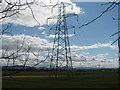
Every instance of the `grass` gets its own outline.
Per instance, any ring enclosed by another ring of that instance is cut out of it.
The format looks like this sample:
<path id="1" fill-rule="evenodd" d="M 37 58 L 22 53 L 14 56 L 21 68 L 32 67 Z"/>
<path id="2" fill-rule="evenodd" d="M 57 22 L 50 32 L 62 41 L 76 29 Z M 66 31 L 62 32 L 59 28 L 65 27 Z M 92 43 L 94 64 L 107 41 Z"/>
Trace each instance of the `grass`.
<path id="1" fill-rule="evenodd" d="M 14 75 L 10 77 L 3 77 L 3 88 L 117 88 L 119 83 L 118 78 L 118 74 L 114 71 L 97 71 L 91 72 L 88 70 L 85 71 L 87 72 L 74 71 L 74 76 L 73 78 L 63 77 L 59 77 L 55 79 L 48 77 L 48 73 L 50 72 L 45 71 L 47 72 L 33 71 L 23 71 Z"/>

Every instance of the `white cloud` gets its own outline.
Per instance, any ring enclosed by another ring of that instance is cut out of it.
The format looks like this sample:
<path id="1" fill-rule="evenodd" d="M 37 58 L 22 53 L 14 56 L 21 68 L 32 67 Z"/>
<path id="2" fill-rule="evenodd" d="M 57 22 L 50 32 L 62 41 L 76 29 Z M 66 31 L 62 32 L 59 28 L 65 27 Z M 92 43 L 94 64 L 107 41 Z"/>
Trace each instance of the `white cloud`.
<path id="1" fill-rule="evenodd" d="M 44 31 L 40 33 L 43 34 L 43 35 L 47 33 Z"/>
<path id="2" fill-rule="evenodd" d="M 94 57 L 99 58 L 100 58 L 104 59 L 110 54 L 106 53 L 104 54 L 99 54 Z"/>
<path id="3" fill-rule="evenodd" d="M 9 53 L 8 54 L 11 52 L 12 52 L 16 51 L 17 47 L 17 42 L 19 43 L 18 46 L 19 48 L 22 44 L 25 36 L 25 39 L 23 48 L 27 48 L 30 44 L 31 48 L 29 58 L 28 63 L 27 61 L 27 65 L 33 65 L 37 63 L 37 58 L 39 63 L 40 61 L 45 59 L 48 52 L 45 52 L 52 49 L 52 43 L 48 42 L 48 40 L 40 38 L 41 37 L 34 37 L 27 35 L 16 35 L 12 36 L 4 35 L 2 37 L 2 46 L 3 46 L 2 48 L 3 50 L 8 49 Z M 84 52 L 84 50 L 88 49 L 99 48 L 106 47 L 114 49 L 113 47 L 109 46 L 109 44 L 107 43 L 102 44 L 98 43 L 100 44 L 96 44 L 89 46 L 71 46 L 71 50 L 83 50 L 83 53 L 79 54 L 76 52 L 71 52 L 73 63 L 73 67 L 118 67 L 118 63 L 117 59 L 112 59 L 114 60 L 107 59 L 107 55 L 108 56 L 110 55 L 107 53 L 98 54 L 94 56 L 91 55 L 90 52 Z M 27 55 L 26 51 L 23 52 L 24 49 L 22 49 L 21 52 L 18 53 L 22 55 L 22 56 L 16 59 L 15 62 L 15 63 L 20 65 L 24 64 L 24 63 L 26 59 L 28 54 Z M 47 67 L 48 67 L 50 60 L 49 62 L 50 58 L 50 57 L 43 63 L 39 65 L 41 65 Z M 2 59 L 1 62 L 2 65 L 5 65 L 6 64 L 6 60 Z M 38 57 L 34 56 L 36 55 L 40 56 Z M 11 59 L 11 63 L 12 65 L 12 61 Z M 115 45 L 114 47 L 116 47 Z M 94 57 L 94 61 L 93 59 Z"/>
<path id="4" fill-rule="evenodd" d="M 46 28 L 44 27 L 39 27 L 38 29 L 42 30 Z"/>
<path id="5" fill-rule="evenodd" d="M 110 60 L 112 59 L 108 59 L 106 58 L 105 60 L 105 58 L 107 54 L 106 55 L 100 54 L 99 54 L 95 56 L 90 56 L 83 55 L 81 56 L 86 57 L 85 61 L 84 59 L 83 61 L 81 57 L 80 59 L 81 55 L 77 54 L 76 56 L 78 57 L 74 57 L 72 58 L 73 60 L 73 66 L 76 67 L 80 67 L 78 68 L 83 67 L 97 68 L 118 68 L 118 59 L 117 58 Z M 99 55 L 103 55 L 103 57 L 99 57 Z M 92 60 L 93 57 L 94 57 L 95 60 Z"/>
<path id="6" fill-rule="evenodd" d="M 43 39 L 39 37 L 34 37 L 27 35 L 16 35 L 12 36 L 6 35 L 2 35 L 2 43 L 1 47 L 2 45 L 3 56 L 6 57 L 12 54 L 12 53 L 17 51 L 19 49 L 21 50 L 19 51 L 18 52 L 19 57 L 16 59 L 15 60 L 15 64 L 19 65 L 23 65 L 24 64 L 26 59 L 28 58 L 28 60 L 26 64 L 27 65 L 33 65 L 37 63 L 37 59 L 38 61 L 39 62 L 45 59 L 46 57 L 46 53 L 48 53 L 48 52 L 52 47 L 52 43 L 50 43 L 45 39 Z M 7 63 L 6 59 L 0 59 L 1 60 L 1 64 L 3 65 L 7 65 Z M 12 60 L 13 54 L 10 58 L 11 58 L 10 61 L 9 65 L 12 65 L 13 59 Z M 28 46 L 30 46 L 29 56 L 27 51 L 27 49 L 28 51 Z M 20 49 L 22 45 L 23 45 L 22 49 Z M 16 53 L 14 55 L 15 56 L 18 54 Z M 24 41 L 24 45 L 23 43 Z M 0 50 L 1 52 L 1 48 Z M 18 49 L 17 48 L 18 46 Z M 6 50 L 8 51 L 5 51 Z"/>
<path id="7" fill-rule="evenodd" d="M 49 35 L 45 37 L 49 38 L 54 38 L 56 36 L 54 35 Z M 69 34 L 68 37 L 70 37 L 74 36 L 74 34 Z M 59 36 L 61 37 L 64 37 L 64 35 Z M 58 38 L 58 35 L 56 35 L 57 36 Z"/>
<path id="8" fill-rule="evenodd" d="M 23 47 L 23 48 L 27 48 L 29 45 L 31 47 L 31 51 L 35 52 L 39 50 L 43 51 L 47 51 L 50 47 L 51 49 L 52 44 L 50 43 L 45 39 L 43 39 L 39 37 L 34 37 L 27 35 L 13 35 L 15 36 L 2 35 L 2 49 L 8 49 L 9 51 L 13 50 L 13 51 L 17 49 L 17 43 L 19 48 L 21 47 L 23 42 L 24 42 Z"/>
<path id="9" fill-rule="evenodd" d="M 88 52 L 82 52 L 82 54 L 87 55 L 91 54 Z"/>
<path id="10" fill-rule="evenodd" d="M 22 46 L 23 40 L 24 40 L 24 44 L 23 48 L 28 48 L 26 47 L 30 46 L 32 51 L 35 52 L 39 50 L 44 51 L 53 49 L 52 48 L 52 44 L 54 43 L 48 43 L 50 42 L 46 39 L 43 39 L 39 37 L 34 37 L 27 35 L 16 35 L 12 36 L 6 35 L 2 35 L 2 45 L 3 47 L 1 48 L 5 49 L 7 48 L 9 50 L 16 50 L 17 46 L 17 42 L 18 43 L 18 47 Z M 117 50 L 116 49 L 118 48 L 117 45 L 115 45 L 111 46 L 110 43 L 96 43 L 98 44 L 94 44 L 89 46 L 77 46 L 75 45 L 71 46 L 71 51 L 76 51 L 83 50 L 92 49 L 105 48 L 109 48 Z M 90 53 L 83 52 L 82 54 L 87 55 Z M 42 32 L 43 34 L 46 32 Z M 98 55 L 101 56 L 102 58 L 102 55 Z M 71 34 L 70 36 L 72 36 Z M 25 40 L 23 39 L 25 38 Z"/>
<path id="11" fill-rule="evenodd" d="M 49 0 L 37 0 L 37 4 L 35 3 L 31 5 L 31 7 L 33 11 L 34 15 L 37 20 L 38 21 L 39 21 L 41 25 L 47 24 L 46 23 L 47 18 L 51 16 L 52 15 L 51 11 L 51 7 L 43 7 L 46 5 L 54 5 L 56 4 L 58 0 L 52 0 L 51 4 Z M 36 21 L 32 16 L 31 10 L 28 8 L 25 10 L 20 11 L 21 15 L 19 14 L 6 18 L 5 17 L 5 22 L 3 23 L 7 23 L 7 22 L 16 24 L 21 25 L 29 26 L 32 27 L 38 25 L 39 25 Z M 73 10 L 69 9 L 71 8 L 69 7 L 68 6 L 67 13 L 74 13 L 78 14 L 83 13 L 82 9 L 76 6 L 77 5 L 73 3 L 69 0 L 59 0 L 59 2 L 65 2 L 69 3 L 73 5 Z M 6 7 L 6 3 L 4 2 L 2 3 L 1 4 L 0 11 L 1 11 Z M 25 3 L 26 1 L 26 0 L 24 1 L 25 0 L 19 0 L 22 2 L 20 3 Z M 54 10 L 54 14 L 55 13 L 58 11 Z M 31 0 L 27 0 L 29 2 L 33 1 Z M 13 12 L 8 12 L 8 14 L 12 13 Z M 52 22 L 53 21 L 49 22 L 52 23 Z M 22 8 L 24 8 L 23 6 Z"/>
<path id="12" fill-rule="evenodd" d="M 71 48 L 73 51 L 84 50 L 89 49 L 102 48 L 107 48 L 116 49 L 117 51 L 118 47 L 119 46 L 115 45 L 111 46 L 110 43 L 98 43 L 88 46 L 75 46 L 77 45 L 71 46 Z"/>
<path id="13" fill-rule="evenodd" d="M 70 0 L 73 2 L 115 2 L 115 0 Z M 116 0 L 117 3 L 119 0 Z"/>

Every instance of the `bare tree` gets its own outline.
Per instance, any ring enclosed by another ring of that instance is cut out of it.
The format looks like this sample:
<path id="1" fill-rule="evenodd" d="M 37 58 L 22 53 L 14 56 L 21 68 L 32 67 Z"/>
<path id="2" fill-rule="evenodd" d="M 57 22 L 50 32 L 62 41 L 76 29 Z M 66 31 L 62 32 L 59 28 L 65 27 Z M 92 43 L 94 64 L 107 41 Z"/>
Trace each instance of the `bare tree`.
<path id="1" fill-rule="evenodd" d="M 2 25 L 2 22 L 6 20 L 6 19 L 16 15 L 21 15 L 22 18 L 21 10 L 22 11 L 28 9 L 30 10 L 32 15 L 33 19 L 35 19 L 35 20 L 38 24 L 39 26 L 40 24 L 41 23 L 37 20 L 31 7 L 31 5 L 36 4 L 37 6 L 37 0 L 30 0 L 32 1 L 28 0 L 13 0 L 15 1 L 7 0 L 3 0 L 2 2 L 1 0 L 0 7 L 2 7 L 3 4 L 4 6 L 5 4 L 4 8 L 1 8 L 0 10 L 0 22 Z M 11 33 L 7 31 L 10 31 L 8 30 L 10 26 L 9 25 L 5 28 L 2 28 L 0 31 L 1 34 Z"/>
<path id="2" fill-rule="evenodd" d="M 22 41 L 21 46 L 18 44 L 20 44 L 19 41 L 17 43 L 16 50 L 12 51 L 8 50 L 9 47 L 4 48 L 3 51 L 2 55 L 0 59 L 5 61 L 6 62 L 6 66 L 3 76 L 7 76 L 5 75 L 9 76 L 20 72 L 25 69 L 26 65 L 28 65 L 27 63 L 29 63 L 31 59 L 30 58 L 31 53 L 34 57 L 35 58 L 31 60 L 33 61 L 36 62 L 32 64 L 34 65 L 30 65 L 31 66 L 27 69 L 32 69 L 37 66 L 44 62 L 48 59 L 49 55 L 49 52 L 47 56 L 45 56 L 42 60 L 41 57 L 39 55 L 40 51 L 39 49 L 38 53 L 34 53 L 32 50 L 32 43 L 31 43 L 27 46 L 25 48 L 25 36 Z M 21 69 L 20 69 L 16 71 L 16 69 L 14 72 L 14 70 L 10 72 L 8 72 L 10 68 L 10 67 L 17 68 L 15 67 L 20 65 L 21 67 L 22 65 Z M 24 57 L 24 58 L 21 57 L 25 56 Z M 21 66 L 20 64 L 21 62 Z"/>
<path id="3" fill-rule="evenodd" d="M 108 7 L 99 15 L 88 22 L 84 24 L 79 26 L 79 28 L 81 28 L 87 26 L 100 18 L 106 13 L 112 10 L 120 4 L 120 1 L 119 3 L 120 0 L 113 0 L 115 1 L 113 2 L 109 2 L 102 5 L 108 5 Z M 115 19 L 113 16 L 113 21 Z"/>
<path id="4" fill-rule="evenodd" d="M 10 67 L 10 62 L 12 62 L 12 66 L 14 67 L 15 65 L 15 61 L 19 61 L 18 60 L 22 63 L 23 68 L 18 71 L 17 71 L 10 73 L 4 75 L 11 75 L 15 73 L 17 73 L 24 69 L 24 68 L 27 64 L 28 61 L 29 63 L 30 57 L 30 53 L 31 53 L 35 56 L 35 60 L 37 60 L 37 63 L 30 67 L 31 68 L 32 68 L 40 64 L 41 63 L 43 63 L 48 57 L 49 56 L 44 57 L 44 58 L 42 61 L 38 55 L 34 54 L 35 53 L 31 51 L 31 45 L 27 46 L 29 47 L 24 47 L 25 40 L 25 36 L 22 42 L 22 44 L 19 48 L 19 44 L 20 44 L 18 40 L 17 45 L 17 46 L 16 50 L 9 52 L 8 47 L 6 49 L 2 49 L 2 56 L 0 56 L 1 61 L 3 58 L 6 62 L 6 67 L 7 65 L 6 70 L 8 67 L 9 65 Z M 5 7 L 1 9 L 0 7 L 0 24 L 8 18 L 18 15 L 21 15 L 22 18 L 21 10 L 22 11 L 28 9 L 30 10 L 32 15 L 33 19 L 35 19 L 35 20 L 40 26 L 40 23 L 36 18 L 35 16 L 32 8 L 31 5 L 36 4 L 37 6 L 37 2 L 38 0 L 13 0 L 15 1 L 9 0 L 2 0 L 0 3 L 0 5 L 1 7 L 4 2 L 5 6 Z M 0 39 L 2 39 L 2 35 L 4 34 L 8 34 L 12 36 L 12 33 L 10 29 L 12 26 L 12 24 L 7 24 L 7 25 L 3 27 L 3 24 L 2 27 L 0 30 Z M 23 57 L 21 56 L 25 56 L 25 59 L 24 60 L 19 57 Z M 24 54 L 21 54 L 22 53 Z"/>
<path id="5" fill-rule="evenodd" d="M 87 26 L 92 23 L 99 19 L 106 13 L 112 10 L 118 6 L 118 16 L 120 13 L 119 9 L 120 11 L 119 7 L 120 9 L 120 0 L 114 0 L 113 2 L 109 2 L 104 4 L 104 5 L 108 5 L 108 6 L 101 14 L 94 18 L 90 21 L 84 24 L 79 26 L 79 28 L 81 28 Z M 112 45 L 118 41 L 118 66 L 119 64 L 118 69 L 118 80 L 119 78 L 118 82 L 119 81 L 118 85 L 120 88 L 120 29 L 119 31 L 120 27 L 120 19 L 119 15 L 117 19 L 113 17 L 112 16 L 113 20 L 118 20 L 118 32 L 117 32 L 110 36 L 111 37 L 117 34 L 118 34 L 118 38 L 114 41 L 110 44 Z"/>
<path id="6" fill-rule="evenodd" d="M 35 0 L 33 0 L 30 2 L 29 2 L 26 0 L 24 0 L 26 1 L 22 3 L 22 0 L 17 0 L 13 1 L 7 0 L 3 0 L 5 1 L 1 2 L 6 4 L 5 8 L 0 11 L 0 15 L 1 13 L 2 15 L 0 18 L 1 19 L 5 19 L 5 18 L 13 16 L 17 14 L 20 14 L 20 11 L 25 10 L 28 8 L 32 8 L 30 6 L 35 3 Z"/>

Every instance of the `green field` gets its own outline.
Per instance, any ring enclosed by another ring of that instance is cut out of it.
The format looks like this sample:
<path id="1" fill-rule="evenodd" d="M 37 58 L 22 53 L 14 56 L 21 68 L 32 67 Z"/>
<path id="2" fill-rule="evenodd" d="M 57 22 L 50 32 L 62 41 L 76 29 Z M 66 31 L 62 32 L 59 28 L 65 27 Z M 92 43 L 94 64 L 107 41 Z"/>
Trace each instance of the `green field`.
<path id="1" fill-rule="evenodd" d="M 73 78 L 72 78 L 61 76 L 55 79 L 48 77 L 49 73 L 48 71 L 23 71 L 19 73 L 13 75 L 13 76 L 10 77 L 6 76 L 8 77 L 3 77 L 2 83 L 3 87 L 4 88 L 118 88 L 119 84 L 118 74 L 117 74 L 115 70 L 107 71 L 108 70 L 102 71 L 96 71 L 92 72 L 91 70 L 85 70 L 84 72 L 82 71 L 74 71 L 73 76 Z M 3 70 L 3 74 L 5 73 Z"/>

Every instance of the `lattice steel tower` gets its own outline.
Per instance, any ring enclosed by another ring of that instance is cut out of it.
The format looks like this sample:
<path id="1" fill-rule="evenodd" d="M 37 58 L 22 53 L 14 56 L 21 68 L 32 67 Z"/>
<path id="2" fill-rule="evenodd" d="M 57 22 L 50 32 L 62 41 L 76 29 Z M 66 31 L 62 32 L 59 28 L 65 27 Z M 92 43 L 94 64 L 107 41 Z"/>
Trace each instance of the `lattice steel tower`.
<path id="1" fill-rule="evenodd" d="M 72 5 L 68 3 L 64 3 L 62 2 L 53 6 L 53 9 L 57 7 L 58 9 L 57 15 L 52 15 L 54 16 L 47 18 L 50 19 L 57 19 L 57 24 L 53 25 L 52 29 L 51 27 L 50 30 L 56 30 L 54 31 L 55 33 L 55 34 L 53 46 L 51 58 L 50 64 L 51 74 L 54 77 L 58 77 L 58 75 L 59 71 L 63 70 L 68 73 L 65 74 L 68 76 L 72 76 L 72 69 L 73 69 L 71 56 L 70 45 L 68 36 L 69 32 L 68 34 L 68 29 L 72 29 L 76 28 L 74 26 L 67 23 L 67 18 L 71 16 L 75 16 L 78 14 L 67 14 L 66 11 L 66 7 L 70 6 L 71 8 L 72 6 Z"/>

